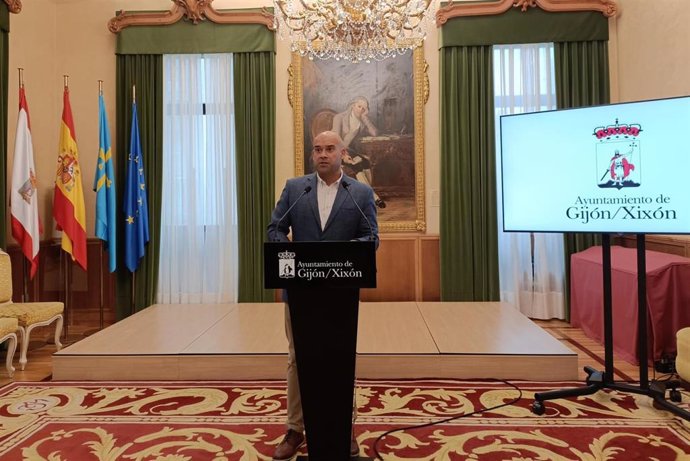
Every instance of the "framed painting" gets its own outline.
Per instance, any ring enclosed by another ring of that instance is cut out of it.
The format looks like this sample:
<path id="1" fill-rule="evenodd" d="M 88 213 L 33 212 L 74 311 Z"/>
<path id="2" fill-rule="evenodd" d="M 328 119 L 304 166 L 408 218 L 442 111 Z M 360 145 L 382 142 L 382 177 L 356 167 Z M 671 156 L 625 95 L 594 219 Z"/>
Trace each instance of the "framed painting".
<path id="1" fill-rule="evenodd" d="M 338 132 L 348 149 L 348 154 L 343 160 L 343 169 L 346 174 L 371 186 L 375 194 L 380 232 L 401 231 L 425 231 L 424 158 L 424 132 L 423 107 L 428 98 L 429 87 L 422 47 L 396 57 L 371 63 L 328 60 L 311 60 L 293 52 L 288 91 L 288 96 L 294 110 L 295 156 L 295 168 L 297 176 L 313 172 L 311 161 L 311 147 L 313 138 L 320 132 L 330 130 Z"/>

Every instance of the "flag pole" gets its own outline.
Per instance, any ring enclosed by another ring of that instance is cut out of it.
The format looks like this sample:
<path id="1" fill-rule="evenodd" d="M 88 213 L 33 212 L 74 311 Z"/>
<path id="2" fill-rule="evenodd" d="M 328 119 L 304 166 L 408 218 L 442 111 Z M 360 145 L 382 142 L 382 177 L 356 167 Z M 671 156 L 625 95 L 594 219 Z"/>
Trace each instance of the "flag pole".
<path id="1" fill-rule="evenodd" d="M 22 265 L 23 283 L 22 298 L 22 302 L 28 302 L 28 285 L 29 281 L 27 275 L 27 264 L 26 257 L 22 257 Z M 24 88 L 23 73 L 24 68 L 18 67 L 18 83 L 20 92 Z"/>
<path id="2" fill-rule="evenodd" d="M 135 314 L 135 301 L 136 285 L 136 281 L 135 272 L 131 272 L 132 276 L 131 291 L 131 315 Z M 136 86 L 134 83 L 132 86 L 132 101 L 134 105 L 136 102 Z"/>
<path id="3" fill-rule="evenodd" d="M 135 287 L 136 281 L 135 272 L 131 272 L 131 281 L 132 279 L 131 288 L 131 300 L 130 311 L 130 315 L 133 315 L 135 312 Z"/>
<path id="4" fill-rule="evenodd" d="M 64 323 L 64 335 L 66 341 L 68 336 L 69 323 L 71 320 L 71 292 L 70 288 L 71 284 L 71 269 L 70 258 L 65 257 L 64 262 L 65 278 L 64 280 L 65 284 L 64 288 L 65 292 L 65 307 L 64 312 L 65 316 Z M 63 83 L 65 92 L 69 90 L 69 75 L 63 73 Z M 63 257 L 64 250 L 61 244 L 61 249 L 60 253 Z"/>
<path id="5" fill-rule="evenodd" d="M 65 252 L 61 247 L 60 252 L 61 267 L 64 272 L 64 301 L 65 305 L 64 314 L 64 329 L 63 327 L 65 341 L 67 341 L 69 327 L 69 323 L 71 320 L 71 313 L 69 309 L 70 303 L 69 289 L 70 281 L 70 266 L 69 259 L 64 256 Z"/>
<path id="6" fill-rule="evenodd" d="M 103 243 L 100 247 L 99 260 L 99 284 L 100 288 L 99 307 L 99 325 L 101 331 L 104 327 L 104 296 L 103 283 L 104 279 L 103 268 Z M 98 91 L 99 97 L 103 95 L 103 80 L 98 80 Z M 115 257 L 112 254 L 111 257 Z"/>

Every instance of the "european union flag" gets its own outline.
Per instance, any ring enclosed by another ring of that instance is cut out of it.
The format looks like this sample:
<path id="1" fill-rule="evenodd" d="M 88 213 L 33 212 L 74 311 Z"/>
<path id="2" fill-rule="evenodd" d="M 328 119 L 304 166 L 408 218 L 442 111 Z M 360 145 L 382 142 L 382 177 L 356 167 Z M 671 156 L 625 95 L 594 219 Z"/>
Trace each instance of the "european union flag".
<path id="1" fill-rule="evenodd" d="M 132 121 L 130 145 L 127 167 L 127 175 L 125 185 L 124 205 L 123 209 L 125 214 L 125 263 L 130 272 L 136 272 L 141 259 L 145 253 L 145 246 L 149 240 L 147 196 L 143 159 L 141 148 L 136 103 L 132 103 Z"/>
<path id="2" fill-rule="evenodd" d="M 116 196 L 115 181 L 110 138 L 110 134 L 103 95 L 99 96 L 99 151 L 93 189 L 96 193 L 96 207 L 95 236 L 106 243 L 109 256 L 109 270 L 112 274 L 116 269 L 117 258 L 116 245 Z"/>

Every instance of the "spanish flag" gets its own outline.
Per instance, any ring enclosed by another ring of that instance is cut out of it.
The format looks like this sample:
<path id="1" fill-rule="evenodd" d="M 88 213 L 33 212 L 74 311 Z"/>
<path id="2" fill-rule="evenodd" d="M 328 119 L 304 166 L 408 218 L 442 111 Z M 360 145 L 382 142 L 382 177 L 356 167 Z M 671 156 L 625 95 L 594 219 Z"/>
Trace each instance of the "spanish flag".
<path id="1" fill-rule="evenodd" d="M 85 214 L 84 198 L 76 137 L 69 97 L 69 89 L 65 86 L 63 98 L 63 109 L 59 141 L 59 149 L 54 193 L 53 216 L 57 224 L 57 229 L 63 231 L 61 246 L 83 269 L 87 269 Z"/>

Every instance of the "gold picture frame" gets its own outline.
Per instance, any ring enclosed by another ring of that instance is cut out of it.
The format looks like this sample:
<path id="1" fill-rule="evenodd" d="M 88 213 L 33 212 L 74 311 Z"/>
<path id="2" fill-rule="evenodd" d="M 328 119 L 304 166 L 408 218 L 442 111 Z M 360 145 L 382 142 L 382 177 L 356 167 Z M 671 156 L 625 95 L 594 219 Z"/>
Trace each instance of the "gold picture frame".
<path id="1" fill-rule="evenodd" d="M 429 93 L 428 66 L 424 59 L 423 48 L 420 46 L 399 56 L 372 63 L 309 59 L 294 51 L 289 69 L 288 98 L 294 112 L 295 175 L 302 175 L 311 172 L 309 153 L 313 135 L 324 130 L 340 131 L 343 139 L 349 138 L 342 131 L 342 120 L 347 120 L 356 101 L 364 101 L 368 107 L 366 126 L 374 126 L 370 133 L 365 131 L 365 125 L 356 122 L 361 133 L 348 147 L 353 157 L 366 160 L 351 169 L 344 161 L 344 169 L 347 174 L 370 184 L 385 206 L 378 208 L 379 232 L 425 232 L 424 143 L 424 109 Z"/>

